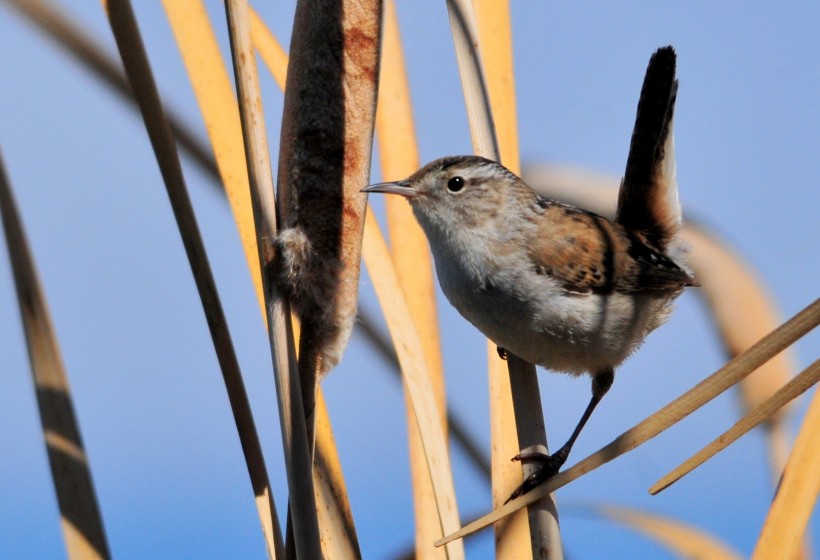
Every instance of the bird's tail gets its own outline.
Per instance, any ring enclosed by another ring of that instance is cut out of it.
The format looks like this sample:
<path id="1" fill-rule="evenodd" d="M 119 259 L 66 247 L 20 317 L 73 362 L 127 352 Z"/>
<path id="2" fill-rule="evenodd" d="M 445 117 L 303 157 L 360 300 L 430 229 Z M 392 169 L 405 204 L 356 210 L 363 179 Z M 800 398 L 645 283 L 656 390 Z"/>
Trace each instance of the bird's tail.
<path id="1" fill-rule="evenodd" d="M 671 46 L 659 48 L 652 56 L 648 65 L 637 109 L 637 114 L 624 176 L 618 199 L 617 221 L 629 229 L 643 232 L 651 243 L 663 251 L 675 235 L 681 223 L 681 207 L 678 199 L 675 175 L 674 143 L 672 129 L 673 119 L 678 83 L 675 77 L 676 67 L 676 54 Z"/>

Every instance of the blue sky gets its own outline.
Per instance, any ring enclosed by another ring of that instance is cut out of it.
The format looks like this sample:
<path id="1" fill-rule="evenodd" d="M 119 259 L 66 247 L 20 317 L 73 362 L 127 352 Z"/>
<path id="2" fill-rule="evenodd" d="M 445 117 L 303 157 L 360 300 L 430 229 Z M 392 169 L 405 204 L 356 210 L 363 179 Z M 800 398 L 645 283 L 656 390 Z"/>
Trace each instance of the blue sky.
<path id="1" fill-rule="evenodd" d="M 10 9 L 0 2 L 0 144 L 41 275 L 68 372 L 112 550 L 117 558 L 263 558 L 264 548 L 239 447 L 204 318 L 153 156 L 140 117 Z M 679 190 L 685 212 L 716 230 L 759 272 L 785 318 L 817 298 L 820 246 L 819 98 L 820 8 L 817 3 L 585 3 L 515 2 L 512 11 L 522 161 L 571 163 L 618 176 L 623 170 L 640 86 L 648 57 L 660 45 L 673 44 L 678 52 L 679 92 L 675 126 Z M 772 496 L 761 435 L 755 432 L 656 498 L 645 491 L 658 477 L 731 425 L 737 416 L 736 396 L 727 394 L 650 443 L 559 492 L 565 547 L 574 558 L 619 557 L 664 558 L 665 551 L 629 532 L 589 516 L 579 507 L 600 501 L 656 510 L 702 527 L 748 556 Z M 401 389 L 357 333 L 343 362 L 324 384 L 365 558 L 389 558 L 411 543 L 412 515 Z M 9 268 L 0 257 L 0 450 L 0 558 L 51 558 L 65 555 Z M 674 315 L 618 373 L 615 384 L 575 448 L 570 463 L 597 449 L 722 365 L 724 357 L 699 297 L 687 292 Z M 185 160 L 187 178 L 250 393 L 281 513 L 286 499 L 275 395 L 265 334 L 230 212 L 205 175 Z M 422 160 L 471 151 L 471 147 L 444 2 L 398 2 Z M 484 341 L 441 299 L 441 318 L 450 403 L 489 453 Z M 205 137 L 195 100 L 159 1 L 135 3 L 159 87 L 170 105 Z M 588 381 L 543 373 L 541 383 L 548 432 L 553 443 L 564 441 L 588 400 Z M 456 451 L 456 489 L 463 518 L 489 508 L 489 488 Z M 60 5 L 115 53 L 113 42 L 100 4 L 71 0 Z M 292 19 L 292 2 L 256 5 L 285 46 Z M 262 83 L 272 149 L 276 154 L 282 96 L 267 76 Z M 797 363 L 804 368 L 817 356 L 820 340 L 816 332 L 796 346 Z M 492 541 L 489 533 L 467 542 L 469 557 L 489 557 Z M 206 2 L 225 49 L 224 16 L 220 1 Z M 375 315 L 376 303 L 366 273 L 362 280 L 361 305 Z M 820 518 L 811 523 L 815 541 L 820 540 Z M 805 408 L 805 399 L 797 408 L 791 428 Z"/>

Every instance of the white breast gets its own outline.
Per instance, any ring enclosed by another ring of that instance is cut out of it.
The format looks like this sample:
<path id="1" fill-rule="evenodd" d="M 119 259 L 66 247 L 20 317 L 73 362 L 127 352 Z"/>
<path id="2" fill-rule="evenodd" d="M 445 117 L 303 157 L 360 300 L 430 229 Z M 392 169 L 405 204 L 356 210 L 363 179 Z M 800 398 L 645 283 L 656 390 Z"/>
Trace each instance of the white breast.
<path id="1" fill-rule="evenodd" d="M 508 256 L 478 252 L 449 243 L 438 243 L 434 252 L 437 273 L 444 293 L 452 305 L 470 322 L 494 343 L 531 362 L 552 370 L 574 374 L 593 373 L 605 367 L 616 367 L 638 347 L 646 335 L 664 322 L 671 310 L 669 297 L 615 293 L 606 295 L 568 293 L 548 276 L 531 271 L 525 263 L 516 261 L 515 251 Z"/>

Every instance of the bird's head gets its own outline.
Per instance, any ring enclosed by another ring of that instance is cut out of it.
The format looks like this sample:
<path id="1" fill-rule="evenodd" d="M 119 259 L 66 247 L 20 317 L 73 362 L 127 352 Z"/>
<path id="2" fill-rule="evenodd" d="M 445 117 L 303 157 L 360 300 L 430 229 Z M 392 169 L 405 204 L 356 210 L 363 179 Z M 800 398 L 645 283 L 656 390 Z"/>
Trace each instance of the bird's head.
<path id="1" fill-rule="evenodd" d="M 432 161 L 405 180 L 376 184 L 364 188 L 362 192 L 397 194 L 408 199 L 417 218 L 428 236 L 435 230 L 449 232 L 456 223 L 462 229 L 480 225 L 495 216 L 511 189 L 527 188 L 517 176 L 496 162 L 477 156 L 453 156 Z"/>

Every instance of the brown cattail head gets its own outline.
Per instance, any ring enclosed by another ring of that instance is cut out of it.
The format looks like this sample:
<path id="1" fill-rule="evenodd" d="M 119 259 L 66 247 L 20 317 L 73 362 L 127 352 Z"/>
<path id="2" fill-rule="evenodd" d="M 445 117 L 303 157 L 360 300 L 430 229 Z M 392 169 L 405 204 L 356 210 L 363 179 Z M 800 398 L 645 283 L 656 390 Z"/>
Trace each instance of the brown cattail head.
<path id="1" fill-rule="evenodd" d="M 327 0 L 300 0 L 297 4 L 286 87 L 279 167 L 279 201 L 282 227 L 277 239 L 282 270 L 277 279 L 302 323 L 300 346 L 300 373 L 321 377 L 339 362 L 353 325 L 357 303 L 360 251 L 366 197 L 358 191 L 368 183 L 378 77 L 381 2 L 377 0 L 332 2 Z"/>

